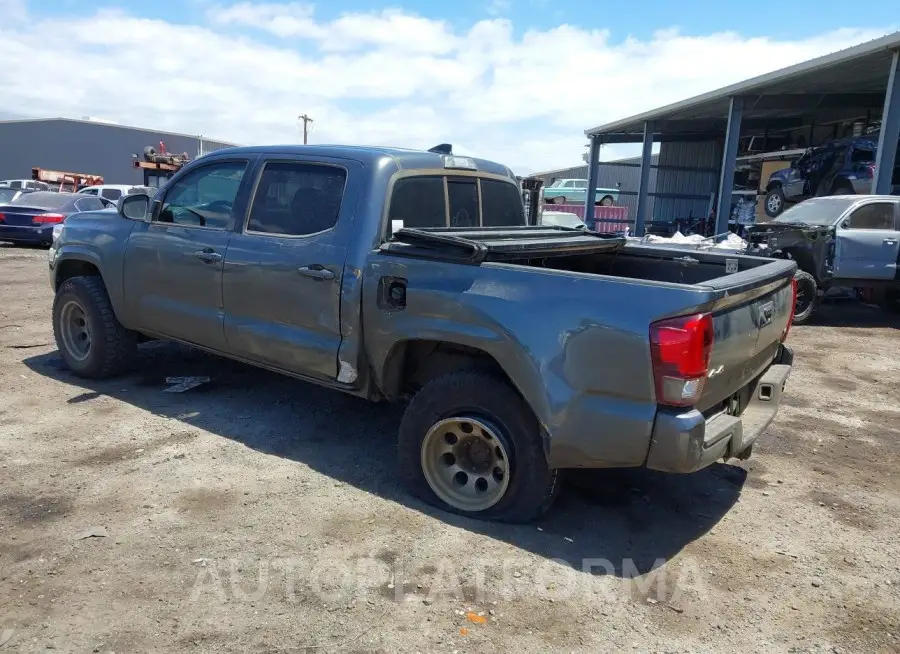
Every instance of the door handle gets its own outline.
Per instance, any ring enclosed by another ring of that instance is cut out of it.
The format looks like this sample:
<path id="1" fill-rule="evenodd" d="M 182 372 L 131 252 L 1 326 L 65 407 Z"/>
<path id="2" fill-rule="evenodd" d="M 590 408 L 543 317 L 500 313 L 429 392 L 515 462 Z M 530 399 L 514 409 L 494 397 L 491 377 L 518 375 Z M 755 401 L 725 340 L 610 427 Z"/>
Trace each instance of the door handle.
<path id="1" fill-rule="evenodd" d="M 207 263 L 216 263 L 222 261 L 222 255 L 216 252 L 211 249 L 206 249 L 194 252 L 194 256 L 199 259 Z"/>
<path id="2" fill-rule="evenodd" d="M 332 271 L 325 268 L 320 264 L 313 264 L 308 266 L 298 268 L 299 273 L 304 276 L 319 280 L 331 280 L 335 279 L 335 273 Z"/>

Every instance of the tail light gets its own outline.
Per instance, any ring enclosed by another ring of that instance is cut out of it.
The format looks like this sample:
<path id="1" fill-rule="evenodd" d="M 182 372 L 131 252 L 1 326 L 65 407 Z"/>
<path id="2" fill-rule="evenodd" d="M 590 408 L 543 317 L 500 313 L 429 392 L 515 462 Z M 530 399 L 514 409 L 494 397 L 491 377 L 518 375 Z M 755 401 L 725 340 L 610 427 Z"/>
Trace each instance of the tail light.
<path id="1" fill-rule="evenodd" d="M 63 222 L 66 216 L 56 213 L 45 213 L 34 216 L 32 220 L 33 224 L 54 224 Z"/>
<path id="2" fill-rule="evenodd" d="M 713 323 L 711 314 L 706 313 L 663 320 L 652 324 L 650 331 L 651 355 L 658 403 L 673 406 L 693 406 L 701 396 L 707 377 L 714 337 Z"/>
<path id="3" fill-rule="evenodd" d="M 5 215 L 1 213 L 0 214 L 0 223 L 4 223 L 5 221 Z"/>
<path id="4" fill-rule="evenodd" d="M 786 326 L 781 337 L 781 343 L 785 342 L 791 328 L 793 319 L 795 314 L 797 297 L 797 282 L 796 278 L 792 278 L 791 283 L 791 298 L 789 318 Z"/>

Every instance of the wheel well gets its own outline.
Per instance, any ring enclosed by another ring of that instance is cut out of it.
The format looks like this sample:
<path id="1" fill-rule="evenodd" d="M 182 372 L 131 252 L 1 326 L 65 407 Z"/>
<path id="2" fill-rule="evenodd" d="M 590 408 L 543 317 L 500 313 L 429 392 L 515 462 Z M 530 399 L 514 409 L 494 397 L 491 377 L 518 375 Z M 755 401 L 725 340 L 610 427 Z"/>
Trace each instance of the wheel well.
<path id="1" fill-rule="evenodd" d="M 803 250 L 794 248 L 786 248 L 783 252 L 796 262 L 799 269 L 810 274 L 817 279 L 815 260 L 811 254 Z"/>
<path id="2" fill-rule="evenodd" d="M 79 276 L 91 276 L 102 277 L 98 268 L 92 263 L 81 260 L 70 259 L 60 262 L 57 267 L 55 282 L 55 290 L 68 279 Z"/>
<path id="3" fill-rule="evenodd" d="M 766 191 L 769 192 L 777 188 L 781 188 L 783 184 L 779 181 L 771 181 L 773 182 L 769 182 L 766 188 Z"/>
<path id="4" fill-rule="evenodd" d="M 467 369 L 477 369 L 495 373 L 511 383 L 508 376 L 496 360 L 488 353 L 473 347 L 449 342 L 430 340 L 411 340 L 395 344 L 386 361 L 383 378 L 384 387 L 382 391 L 387 398 L 393 400 L 414 393 L 429 381 L 450 372 Z"/>

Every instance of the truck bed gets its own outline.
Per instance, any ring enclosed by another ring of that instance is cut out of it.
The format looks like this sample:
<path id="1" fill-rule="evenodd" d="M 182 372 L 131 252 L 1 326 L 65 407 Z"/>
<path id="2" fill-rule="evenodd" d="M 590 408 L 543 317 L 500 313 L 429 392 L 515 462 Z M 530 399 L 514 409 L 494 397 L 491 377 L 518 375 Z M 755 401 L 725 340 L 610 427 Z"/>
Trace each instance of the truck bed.
<path id="1" fill-rule="evenodd" d="M 647 245 L 628 244 L 626 238 L 558 227 L 541 227 L 457 229 L 453 228 L 401 229 L 382 247 L 383 251 L 398 255 L 478 265 L 489 261 L 587 274 L 686 285 L 701 285 L 708 289 L 726 291 L 732 294 L 751 290 L 765 280 L 790 279 L 794 265 L 790 262 L 717 251 L 686 251 L 682 248 Z"/>
<path id="2" fill-rule="evenodd" d="M 628 244 L 624 238 L 556 227 L 400 230 L 381 249 L 391 254 L 454 263 L 517 268 L 526 267 L 574 273 L 577 277 L 599 283 L 630 284 L 621 294 L 624 301 L 604 309 L 604 314 L 619 312 L 637 317 L 642 325 L 679 315 L 708 312 L 713 316 L 715 337 L 709 369 L 713 371 L 695 408 L 706 413 L 718 410 L 761 374 L 772 363 L 790 320 L 793 299 L 790 285 L 797 265 L 793 261 L 710 251 L 688 251 L 656 245 Z M 600 297 L 601 293 L 585 291 L 585 298 Z"/>

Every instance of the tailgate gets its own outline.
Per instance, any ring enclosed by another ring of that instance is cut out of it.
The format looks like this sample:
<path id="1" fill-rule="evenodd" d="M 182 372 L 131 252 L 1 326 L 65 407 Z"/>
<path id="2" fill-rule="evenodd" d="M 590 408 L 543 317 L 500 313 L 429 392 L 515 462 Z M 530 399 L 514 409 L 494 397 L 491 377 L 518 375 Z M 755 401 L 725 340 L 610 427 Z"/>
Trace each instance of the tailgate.
<path id="1" fill-rule="evenodd" d="M 781 339 L 791 317 L 793 297 L 791 281 L 795 268 L 794 262 L 776 259 L 756 268 L 724 277 L 705 284 L 726 291 L 725 296 L 714 305 L 713 312 L 714 339 L 707 381 L 701 398 L 696 408 L 703 411 L 716 406 L 736 393 L 765 371 L 777 354 Z"/>

